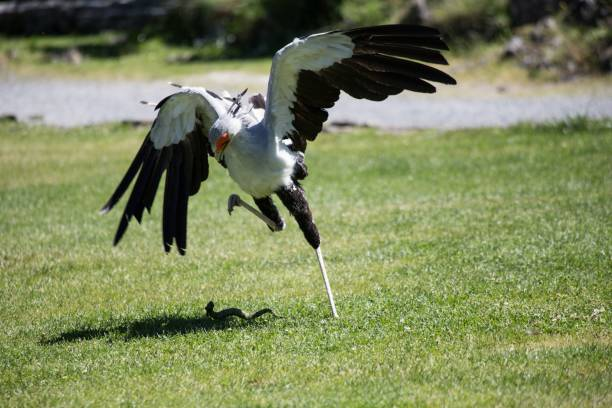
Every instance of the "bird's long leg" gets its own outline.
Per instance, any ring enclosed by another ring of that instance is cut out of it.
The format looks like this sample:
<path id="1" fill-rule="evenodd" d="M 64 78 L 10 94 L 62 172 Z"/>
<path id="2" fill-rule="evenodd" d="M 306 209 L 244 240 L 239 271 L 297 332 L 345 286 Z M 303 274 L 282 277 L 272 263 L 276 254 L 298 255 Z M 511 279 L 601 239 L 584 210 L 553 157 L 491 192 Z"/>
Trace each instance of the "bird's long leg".
<path id="1" fill-rule="evenodd" d="M 337 318 L 338 316 L 333 296 L 327 275 L 324 261 L 320 246 L 315 249 L 316 254 L 320 269 L 324 282 L 332 313 L 333 317 Z"/>
<path id="2" fill-rule="evenodd" d="M 235 206 L 243 207 L 266 223 L 273 231 L 279 231 L 283 228 L 280 226 L 258 210 L 253 207 L 240 198 L 237 194 L 232 194 L 228 199 L 228 211 L 230 216 Z"/>
<path id="3" fill-rule="evenodd" d="M 321 250 L 320 237 L 316 226 L 313 220 L 312 215 L 305 197 L 304 191 L 298 183 L 287 187 L 283 187 L 276 192 L 283 203 L 295 218 L 307 241 L 314 249 L 322 276 L 329 301 L 333 317 L 338 317 L 333 295 L 329 282 L 323 257 Z"/>

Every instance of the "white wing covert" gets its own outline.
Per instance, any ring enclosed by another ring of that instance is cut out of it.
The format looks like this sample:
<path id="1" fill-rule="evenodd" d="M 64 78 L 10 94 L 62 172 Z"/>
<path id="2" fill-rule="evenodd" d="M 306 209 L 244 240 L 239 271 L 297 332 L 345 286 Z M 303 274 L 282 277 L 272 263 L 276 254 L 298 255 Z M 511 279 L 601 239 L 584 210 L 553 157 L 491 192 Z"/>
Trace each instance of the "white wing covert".
<path id="1" fill-rule="evenodd" d="M 136 179 L 119 224 L 114 240 L 114 245 L 118 244 L 126 230 L 133 216 L 140 224 L 145 207 L 150 212 L 162 175 L 166 173 L 164 192 L 162 227 L 164 249 L 168 253 L 174 240 L 180 254 L 184 255 L 186 247 L 188 197 L 197 193 L 202 182 L 209 177 L 208 156 L 213 154 L 208 138 L 208 134 L 211 124 L 228 108 L 228 102 L 214 93 L 203 88 L 182 88 L 182 91 L 164 98 L 156 107 L 159 112 L 144 141 L 123 178 L 106 204 L 102 207 L 101 212 L 106 213 L 112 209 L 128 188 L 134 178 Z"/>
<path id="2" fill-rule="evenodd" d="M 356 98 L 380 101 L 406 90 L 431 94 L 437 90 L 428 81 L 455 85 L 455 80 L 444 72 L 413 60 L 445 65 L 449 64 L 439 50 L 448 50 L 438 30 L 428 27 L 399 24 L 369 27 L 318 34 L 295 40 L 278 51 L 273 60 L 267 91 L 265 120 L 267 128 L 278 139 L 291 139 L 294 147 L 303 152 L 306 148 L 307 140 L 315 140 L 328 116 L 326 109 L 332 107 L 338 99 L 341 90 Z"/>

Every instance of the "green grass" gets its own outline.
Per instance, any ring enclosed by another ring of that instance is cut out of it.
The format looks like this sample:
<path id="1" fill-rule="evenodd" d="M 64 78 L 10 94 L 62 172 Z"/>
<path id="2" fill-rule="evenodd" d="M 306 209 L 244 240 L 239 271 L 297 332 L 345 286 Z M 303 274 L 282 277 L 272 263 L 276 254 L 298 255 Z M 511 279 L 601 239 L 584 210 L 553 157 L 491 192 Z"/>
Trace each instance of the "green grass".
<path id="1" fill-rule="evenodd" d="M 225 198 L 237 189 L 216 163 L 206 187 L 190 202 L 188 256 L 162 253 L 160 232 L 160 196 L 142 226 L 132 225 L 118 248 L 110 246 L 120 212 L 101 217 L 96 213 L 123 174 L 146 129 L 106 126 L 66 130 L 4 123 L 0 128 L 0 406 L 82 405 L 213 406 L 221 405 L 382 406 L 430 405 L 495 406 L 611 406 L 610 315 L 612 291 L 612 123 L 576 119 L 563 124 L 449 132 L 423 131 L 394 135 L 369 130 L 321 136 L 307 151 L 311 174 L 304 184 L 321 232 L 340 319 L 332 320 L 314 255 L 291 219 L 285 232 L 272 234 L 262 223 L 239 208 L 230 218 L 225 211 Z M 204 318 L 204 306 L 212 298 L 220 308 L 236 306 L 249 311 L 269 306 L 285 318 L 264 317 L 253 322 L 214 323 Z"/>
<path id="2" fill-rule="evenodd" d="M 113 33 L 105 33 L 98 35 L 63 36 L 38 36 L 19 38 L 0 37 L 0 72 L 4 70 L 19 75 L 87 78 L 100 79 L 144 79 L 177 78 L 194 75 L 200 75 L 212 71 L 233 70 L 259 74 L 268 74 L 272 58 L 251 59 L 219 60 L 215 57 L 205 58 L 206 49 L 196 49 L 192 47 L 169 45 L 157 39 L 150 39 L 142 42 L 134 41 L 123 41 L 120 35 Z M 83 60 L 76 64 L 58 56 L 73 48 L 80 50 Z M 175 59 L 190 55 L 201 56 L 201 59 L 191 62 L 173 62 Z"/>
<path id="3" fill-rule="evenodd" d="M 131 80 L 149 80 L 194 81 L 189 77 L 205 75 L 213 72 L 236 71 L 246 74 L 266 75 L 270 72 L 271 56 L 257 59 L 235 59 L 225 60 L 206 57 L 208 51 L 206 47 L 198 49 L 191 47 L 170 45 L 154 38 L 143 41 L 122 41 L 120 35 L 115 33 L 105 33 L 97 35 L 63 36 L 36 36 L 25 38 L 14 38 L 0 37 L 0 74 L 33 77 L 104 80 L 122 79 Z M 551 82 L 552 77 L 545 75 L 530 76 L 528 71 L 510 61 L 500 61 L 499 56 L 502 43 L 477 43 L 469 49 L 453 50 L 446 54 L 451 65 L 445 69 L 462 84 L 461 95 L 470 89 L 474 92 L 482 92 L 483 82 L 492 87 L 510 88 L 522 94 L 537 95 L 553 92 L 587 92 L 609 88 L 612 83 L 610 76 L 593 76 L 566 83 Z M 52 57 L 73 48 L 81 50 L 82 60 L 78 65 L 64 59 Z M 192 62 L 169 62 L 179 56 L 200 56 L 199 60 Z"/>

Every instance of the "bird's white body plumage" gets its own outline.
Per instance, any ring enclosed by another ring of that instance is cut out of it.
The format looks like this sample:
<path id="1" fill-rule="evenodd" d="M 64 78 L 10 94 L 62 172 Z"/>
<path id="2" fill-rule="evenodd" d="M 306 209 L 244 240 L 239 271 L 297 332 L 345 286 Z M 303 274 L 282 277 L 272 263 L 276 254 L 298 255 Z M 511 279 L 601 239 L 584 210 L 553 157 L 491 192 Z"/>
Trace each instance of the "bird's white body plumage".
<path id="1" fill-rule="evenodd" d="M 291 152 L 283 143 L 278 143 L 273 139 L 261 121 L 251 126 L 244 127 L 236 134 L 232 138 L 223 155 L 230 176 L 238 184 L 242 190 L 256 198 L 261 198 L 270 195 L 280 187 L 287 186 L 291 183 L 291 177 L 296 160 L 295 153 Z"/>
<path id="2" fill-rule="evenodd" d="M 184 88 L 186 92 L 177 94 L 164 103 L 160 109 L 160 113 L 152 128 L 150 137 L 156 148 L 178 143 L 196 127 L 196 117 L 203 119 L 202 125 L 209 127 L 209 140 L 213 146 L 220 134 L 225 130 L 232 135 L 231 141 L 224 151 L 222 157 L 226 164 L 230 177 L 247 193 L 257 198 L 268 196 L 281 187 L 289 185 L 296 159 L 294 153 L 290 151 L 284 143 L 277 142 L 276 138 L 268 130 L 264 123 L 264 110 L 246 106 L 234 116 L 227 113 L 231 103 L 226 100 L 219 100 L 208 94 L 204 88 Z"/>
<path id="3" fill-rule="evenodd" d="M 296 160 L 296 153 L 292 151 L 281 141 L 282 137 L 295 130 L 290 107 L 294 101 L 299 71 L 303 69 L 318 70 L 328 67 L 339 61 L 352 55 L 354 45 L 350 38 L 340 33 L 326 33 L 312 35 L 302 39 L 297 38 L 277 52 L 274 57 L 268 85 L 265 114 L 262 109 L 251 109 L 257 114 L 253 121 L 236 135 L 225 151 L 224 155 L 230 176 L 247 193 L 257 198 L 268 196 L 281 187 L 291 185 L 291 178 Z"/>
<path id="4" fill-rule="evenodd" d="M 197 118 L 203 121 L 202 125 L 209 129 L 208 136 L 212 147 L 224 130 L 231 135 L 231 140 L 225 149 L 222 156 L 231 177 L 245 192 L 257 198 L 267 197 L 281 187 L 290 185 L 297 154 L 289 149 L 281 139 L 286 135 L 295 130 L 290 107 L 294 101 L 299 71 L 303 69 L 318 70 L 331 66 L 336 62 L 351 56 L 354 46 L 350 38 L 340 33 L 323 33 L 295 40 L 275 53 L 268 86 L 265 111 L 248 105 L 233 115 L 228 114 L 231 102 L 229 97 L 219 98 L 202 88 L 183 88 L 184 92 L 177 94 L 164 103 L 152 128 L 150 137 L 157 149 L 180 142 L 197 124 Z"/>
<path id="5" fill-rule="evenodd" d="M 291 178 L 296 161 L 296 153 L 290 150 L 282 140 L 284 136 L 295 130 L 290 107 L 294 101 L 299 71 L 304 69 L 318 70 L 331 66 L 336 62 L 351 56 L 354 46 L 350 38 L 340 33 L 326 33 L 312 35 L 302 39 L 297 38 L 277 52 L 274 57 L 268 85 L 265 114 L 255 120 L 254 125 L 244 128 L 234 138 L 225 151 L 226 162 L 230 175 L 245 192 L 257 198 L 268 196 L 281 187 L 291 185 Z M 257 108 L 253 111 L 263 111 Z"/>

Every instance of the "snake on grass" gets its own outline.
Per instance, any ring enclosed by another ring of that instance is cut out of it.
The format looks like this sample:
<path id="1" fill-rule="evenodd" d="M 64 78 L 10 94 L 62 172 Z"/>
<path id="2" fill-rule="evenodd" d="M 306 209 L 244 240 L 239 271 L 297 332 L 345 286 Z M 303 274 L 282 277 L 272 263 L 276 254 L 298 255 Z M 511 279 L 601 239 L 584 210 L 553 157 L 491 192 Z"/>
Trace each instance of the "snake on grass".
<path id="1" fill-rule="evenodd" d="M 214 305 L 213 301 L 210 301 L 205 308 L 207 316 L 215 320 L 224 320 L 231 316 L 235 316 L 241 318 L 245 320 L 252 320 L 265 314 L 269 313 L 276 317 L 280 317 L 273 312 L 270 308 L 266 308 L 259 310 L 255 312 L 250 315 L 246 315 L 241 309 L 237 308 L 228 308 L 221 310 L 217 312 L 214 311 Z"/>

